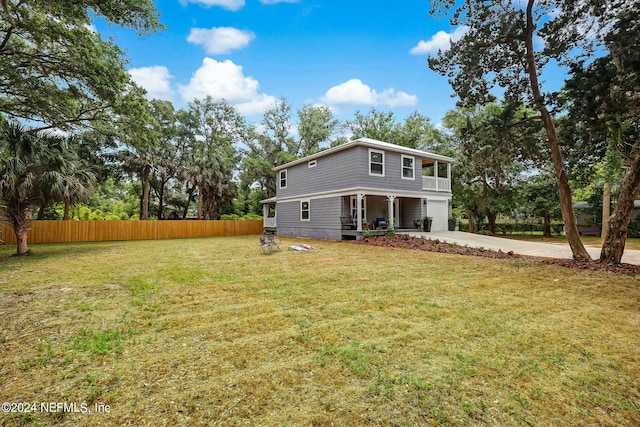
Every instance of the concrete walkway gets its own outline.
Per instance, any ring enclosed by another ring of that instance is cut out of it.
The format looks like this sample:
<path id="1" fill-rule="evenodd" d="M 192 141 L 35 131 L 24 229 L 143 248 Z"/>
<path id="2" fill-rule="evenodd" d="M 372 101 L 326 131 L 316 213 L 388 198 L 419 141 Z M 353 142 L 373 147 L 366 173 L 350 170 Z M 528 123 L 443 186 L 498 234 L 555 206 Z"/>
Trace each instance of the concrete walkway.
<path id="1" fill-rule="evenodd" d="M 564 244 L 533 242 L 521 241 L 464 232 L 456 231 L 439 231 L 435 232 L 410 232 L 409 235 L 414 236 L 440 240 L 461 245 L 468 245 L 469 247 L 499 250 L 506 252 L 512 251 L 517 254 L 552 258 L 563 258 L 572 259 L 572 253 L 568 244 Z M 622 260 L 624 263 L 640 265 L 640 250 L 625 250 Z M 586 249 L 594 260 L 600 257 L 600 247 L 587 246 Z"/>

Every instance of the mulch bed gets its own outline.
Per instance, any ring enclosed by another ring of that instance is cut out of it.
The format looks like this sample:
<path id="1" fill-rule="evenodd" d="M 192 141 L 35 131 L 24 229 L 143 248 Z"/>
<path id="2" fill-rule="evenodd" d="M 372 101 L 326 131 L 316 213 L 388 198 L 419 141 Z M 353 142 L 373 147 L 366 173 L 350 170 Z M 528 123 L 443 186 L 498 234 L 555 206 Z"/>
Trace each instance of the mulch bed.
<path id="1" fill-rule="evenodd" d="M 358 244 L 409 249 L 450 254 L 456 254 L 474 256 L 498 259 L 511 259 L 524 258 L 524 256 L 516 254 L 511 251 L 505 252 L 459 245 L 438 240 L 434 240 L 404 235 L 398 235 L 394 236 L 379 236 L 369 237 L 362 240 L 351 242 L 354 244 Z M 640 265 L 624 264 L 616 265 L 612 265 L 601 263 L 595 261 L 589 262 L 580 262 L 568 259 L 560 259 L 525 257 L 529 259 L 537 259 L 544 264 L 552 265 L 556 265 L 568 268 L 585 270 L 590 271 L 605 271 L 621 275 L 628 275 L 633 276 L 640 275 Z"/>

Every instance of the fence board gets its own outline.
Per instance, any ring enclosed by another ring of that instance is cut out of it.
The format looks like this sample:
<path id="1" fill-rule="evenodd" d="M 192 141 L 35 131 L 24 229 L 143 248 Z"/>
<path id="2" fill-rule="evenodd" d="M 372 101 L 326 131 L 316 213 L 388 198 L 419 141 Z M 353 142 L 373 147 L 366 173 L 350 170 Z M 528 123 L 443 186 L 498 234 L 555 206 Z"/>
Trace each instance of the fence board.
<path id="1" fill-rule="evenodd" d="M 147 240 L 189 238 L 261 234 L 263 230 L 263 224 L 261 220 L 190 220 L 106 221 L 84 221 L 36 220 L 31 222 L 31 228 L 28 234 L 28 243 L 54 243 L 104 241 L 129 240 Z M 10 225 L 6 222 L 0 222 L 0 236 L 4 244 L 16 244 L 15 235 Z"/>

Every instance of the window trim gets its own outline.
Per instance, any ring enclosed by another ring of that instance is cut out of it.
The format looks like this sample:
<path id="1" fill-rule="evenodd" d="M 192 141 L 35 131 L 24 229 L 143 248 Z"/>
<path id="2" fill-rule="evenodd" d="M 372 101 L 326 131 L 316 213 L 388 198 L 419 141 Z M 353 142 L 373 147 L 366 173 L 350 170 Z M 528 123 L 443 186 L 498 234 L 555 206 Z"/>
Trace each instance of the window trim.
<path id="1" fill-rule="evenodd" d="M 368 151 L 368 167 L 369 175 L 372 176 L 384 177 L 385 175 L 385 153 L 383 150 L 379 150 L 370 148 Z M 376 165 L 379 164 L 382 166 L 382 173 L 376 173 L 372 172 L 372 168 L 371 167 L 374 163 L 372 162 L 371 155 L 373 153 L 377 153 L 382 155 L 382 159 L 381 163 L 375 163 Z"/>
<path id="2" fill-rule="evenodd" d="M 310 199 L 303 199 L 301 200 L 300 201 L 300 221 L 307 222 L 309 222 L 311 218 L 310 219 L 311 216 Z M 307 217 L 306 220 L 303 216 L 303 212 L 307 211 Z M 307 208 L 305 211 L 303 208 L 303 204 L 305 203 L 307 204 Z"/>
<path id="3" fill-rule="evenodd" d="M 402 154 L 401 157 L 401 178 L 407 180 L 415 180 L 415 156 L 413 156 Z M 405 177 L 404 173 L 405 169 L 404 163 L 404 159 L 411 159 L 412 163 L 411 168 L 412 176 L 410 177 Z"/>
<path id="4" fill-rule="evenodd" d="M 288 169 L 284 169 L 279 171 L 278 176 L 278 185 L 279 189 L 285 189 L 287 188 L 288 180 Z M 282 183 L 284 180 L 284 185 L 283 187 Z M 284 179 L 283 179 L 282 174 L 284 174 Z"/>

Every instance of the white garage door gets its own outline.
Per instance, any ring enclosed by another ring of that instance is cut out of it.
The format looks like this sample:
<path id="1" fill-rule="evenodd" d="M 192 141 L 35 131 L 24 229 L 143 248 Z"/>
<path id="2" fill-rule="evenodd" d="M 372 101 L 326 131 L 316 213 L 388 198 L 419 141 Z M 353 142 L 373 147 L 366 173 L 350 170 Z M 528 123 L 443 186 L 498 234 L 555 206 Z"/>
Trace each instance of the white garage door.
<path id="1" fill-rule="evenodd" d="M 433 221 L 431 231 L 446 231 L 448 228 L 448 205 L 446 201 L 440 201 L 428 200 L 427 211 L 429 216 L 433 217 Z"/>

